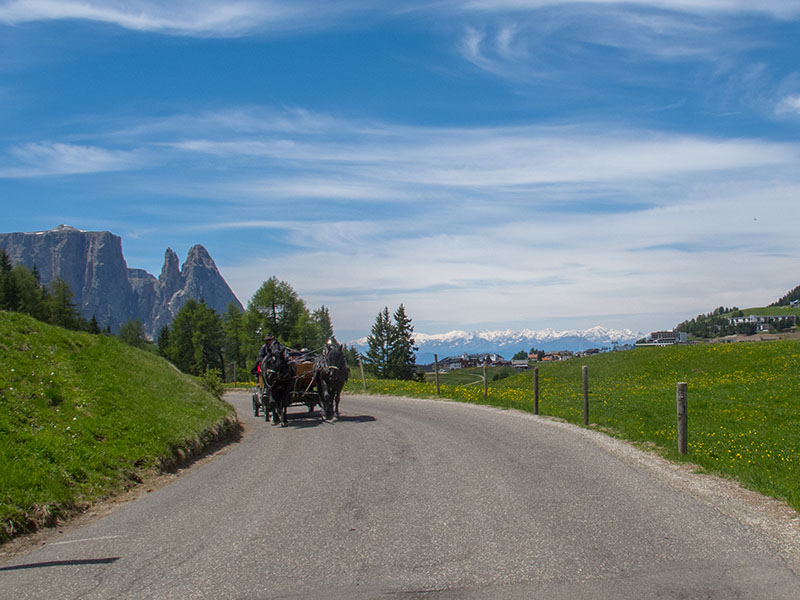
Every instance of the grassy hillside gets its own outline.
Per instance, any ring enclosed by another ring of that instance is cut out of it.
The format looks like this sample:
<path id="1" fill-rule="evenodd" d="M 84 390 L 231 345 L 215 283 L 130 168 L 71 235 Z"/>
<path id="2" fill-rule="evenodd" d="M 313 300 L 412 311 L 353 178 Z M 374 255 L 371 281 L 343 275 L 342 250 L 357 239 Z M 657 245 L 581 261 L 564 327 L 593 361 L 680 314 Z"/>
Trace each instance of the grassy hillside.
<path id="1" fill-rule="evenodd" d="M 760 343 L 721 344 L 645 348 L 540 365 L 540 413 L 561 418 L 576 424 L 583 424 L 582 365 L 588 365 L 590 397 L 590 424 L 613 435 L 657 449 L 669 459 L 693 462 L 711 472 L 733 477 L 752 489 L 784 500 L 800 511 L 800 342 L 786 340 Z M 488 404 L 533 411 L 533 375 L 531 371 L 494 382 L 490 369 Z M 689 453 L 685 458 L 677 453 L 676 384 L 679 380 L 687 382 L 689 391 Z M 434 384 L 370 380 L 367 385 L 371 392 L 403 395 L 434 396 Z M 440 395 L 460 401 L 484 403 L 482 385 L 464 386 L 442 384 Z M 356 374 L 348 384 L 348 390 L 361 391 L 360 375 Z"/>
<path id="2" fill-rule="evenodd" d="M 171 466 L 185 450 L 205 444 L 209 438 L 233 428 L 233 408 L 211 395 L 193 379 L 178 372 L 169 363 L 149 353 L 132 348 L 113 338 L 70 331 L 50 326 L 23 315 L 0 311 L 0 488 L 0 542 L 15 533 L 54 523 L 57 518 L 137 481 L 143 470 Z"/>

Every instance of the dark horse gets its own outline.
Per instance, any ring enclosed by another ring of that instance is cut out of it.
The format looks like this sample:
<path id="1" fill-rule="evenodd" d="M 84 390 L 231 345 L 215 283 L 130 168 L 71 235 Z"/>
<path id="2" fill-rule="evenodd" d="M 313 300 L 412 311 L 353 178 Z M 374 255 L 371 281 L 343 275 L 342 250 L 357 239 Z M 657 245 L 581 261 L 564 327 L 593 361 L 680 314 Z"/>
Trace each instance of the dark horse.
<path id="1" fill-rule="evenodd" d="M 349 368 L 346 361 L 343 346 L 337 342 L 335 338 L 331 338 L 323 351 L 322 355 L 316 359 L 315 364 L 316 369 L 323 380 L 325 384 L 326 391 L 331 403 L 335 417 L 339 418 L 339 408 L 341 392 L 349 376 Z"/>
<path id="2" fill-rule="evenodd" d="M 273 426 L 280 422 L 283 427 L 288 426 L 287 413 L 288 406 L 291 402 L 291 391 L 293 387 L 296 373 L 295 365 L 290 359 L 285 348 L 274 341 L 267 351 L 261 362 L 261 371 L 264 383 L 268 391 L 269 405 L 265 407 L 265 417 L 269 419 L 269 412 L 271 408 Z"/>

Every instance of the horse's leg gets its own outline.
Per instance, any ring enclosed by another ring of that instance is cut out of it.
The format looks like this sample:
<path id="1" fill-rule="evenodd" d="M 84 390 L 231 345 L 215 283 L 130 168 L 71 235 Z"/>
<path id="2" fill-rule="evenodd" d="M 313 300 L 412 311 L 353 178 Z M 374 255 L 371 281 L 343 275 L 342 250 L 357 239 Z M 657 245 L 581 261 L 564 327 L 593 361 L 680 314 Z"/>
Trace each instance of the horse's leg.
<path id="1" fill-rule="evenodd" d="M 272 417 L 272 424 L 277 425 L 280 420 L 280 415 L 279 411 L 280 407 L 278 399 L 273 391 L 270 398 L 270 402 Z"/>
<path id="2" fill-rule="evenodd" d="M 317 392 L 320 402 L 322 421 L 332 418 L 332 399 L 330 395 L 330 389 L 326 380 L 322 375 L 318 375 L 316 382 Z"/>
<path id="3" fill-rule="evenodd" d="M 344 384 L 337 382 L 336 387 L 336 391 L 334 399 L 335 403 L 334 410 L 335 415 L 338 419 L 339 415 L 340 417 L 339 406 L 341 398 L 341 392 Z"/>
<path id="4" fill-rule="evenodd" d="M 282 390 L 281 405 L 281 427 L 288 427 L 288 417 L 287 417 L 289 401 L 289 390 Z"/>

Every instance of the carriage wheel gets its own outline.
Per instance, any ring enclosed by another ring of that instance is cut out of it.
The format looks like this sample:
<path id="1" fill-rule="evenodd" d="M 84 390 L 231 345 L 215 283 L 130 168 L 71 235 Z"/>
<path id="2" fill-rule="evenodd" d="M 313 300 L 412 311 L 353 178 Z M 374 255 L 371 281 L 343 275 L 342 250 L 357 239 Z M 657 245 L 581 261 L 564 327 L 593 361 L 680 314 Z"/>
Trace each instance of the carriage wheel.
<path id="1" fill-rule="evenodd" d="M 253 393 L 252 396 L 252 401 L 254 416 L 257 417 L 259 416 L 260 402 L 257 393 Z"/>

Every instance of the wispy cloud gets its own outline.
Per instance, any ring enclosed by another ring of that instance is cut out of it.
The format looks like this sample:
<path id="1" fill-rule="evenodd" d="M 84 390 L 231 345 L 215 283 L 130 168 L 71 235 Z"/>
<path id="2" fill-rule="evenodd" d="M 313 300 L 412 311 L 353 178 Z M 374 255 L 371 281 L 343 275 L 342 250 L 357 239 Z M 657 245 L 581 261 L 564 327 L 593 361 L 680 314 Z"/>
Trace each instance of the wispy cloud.
<path id="1" fill-rule="evenodd" d="M 408 13 L 435 14 L 452 18 L 473 15 L 502 15 L 512 13 L 516 15 L 553 8 L 568 10 L 572 7 L 590 7 L 616 13 L 622 10 L 655 10 L 698 15 L 717 15 L 749 13 L 789 19 L 800 15 L 800 9 L 793 0 L 763 0 L 756 3 L 744 0 L 584 0 L 577 2 L 558 0 L 453 0 L 432 3 L 419 0 L 411 0 L 393 5 L 377 0 L 341 0 L 335 3 L 324 0 L 297 0 L 290 2 L 271 0 L 222 2 L 217 0 L 177 0 L 166 3 L 153 0 L 6 0 L 0 3 L 0 22 L 13 25 L 29 22 L 72 19 L 110 23 L 126 29 L 174 35 L 209 36 L 240 36 L 256 33 L 304 30 L 337 26 L 357 15 L 365 22 L 391 18 Z M 504 28 L 498 40 L 502 47 L 503 37 L 512 32 Z M 654 22 L 642 23 L 649 28 Z"/>
<path id="2" fill-rule="evenodd" d="M 143 166 L 143 160 L 136 151 L 112 150 L 100 147 L 51 142 L 32 142 L 9 148 L 6 152 L 5 164 L 0 167 L 0 178 L 25 178 L 46 176 L 83 174 L 126 170 Z"/>
<path id="3" fill-rule="evenodd" d="M 277 0 L 172 0 L 166 3 L 154 0 L 6 0 L 0 3 L 0 22 L 13 25 L 37 21 L 68 20 L 83 20 L 107 23 L 135 31 L 152 32 L 169 35 L 208 37 L 237 37 L 253 34 L 290 32 L 313 29 L 326 29 L 359 15 L 363 17 L 379 18 L 415 11 L 427 4 L 421 1 L 395 7 L 387 6 L 379 0 L 341 0 L 335 3 L 324 0 L 296 0 L 292 2 Z"/>
<path id="4" fill-rule="evenodd" d="M 596 2 L 582 3 L 521 2 L 517 3 L 486 3 L 485 10 L 463 14 L 466 21 L 458 47 L 463 57 L 478 67 L 499 77 L 518 83 L 537 83 L 543 79 L 558 77 L 575 79 L 587 66 L 587 56 L 603 51 L 603 61 L 591 61 L 591 68 L 622 79 L 632 67 L 654 61 L 664 64 L 695 61 L 711 64 L 728 63 L 742 52 L 769 41 L 754 39 L 743 33 L 732 11 L 728 14 L 721 5 L 700 10 L 697 6 L 636 2 L 624 3 Z M 503 13 L 502 8 L 515 10 L 513 16 Z M 644 73 L 636 71 L 638 77 L 644 77 Z M 696 9 L 691 12 L 681 11 L 689 8 Z"/>
<path id="5" fill-rule="evenodd" d="M 182 139 L 166 145 L 183 156 L 210 155 L 239 165 L 246 164 L 275 172 L 269 178 L 262 175 L 253 183 L 262 188 L 271 185 L 272 191 L 295 196 L 368 198 L 372 195 L 381 202 L 391 196 L 385 190 L 392 189 L 397 197 L 406 197 L 419 187 L 461 190 L 465 188 L 512 191 L 516 188 L 585 183 L 652 181 L 669 177 L 794 165 L 800 158 L 800 149 L 794 144 L 742 139 L 717 139 L 709 137 L 660 133 L 626 128 L 595 126 L 530 126 L 487 128 L 427 128 L 353 122 L 350 126 L 341 121 L 329 132 L 307 134 L 300 128 L 285 127 L 280 133 L 257 130 L 247 134 L 238 127 L 232 139 L 219 132 L 214 138 Z"/>
<path id="6" fill-rule="evenodd" d="M 0 5 L 0 22 L 15 24 L 34 21 L 77 19 L 110 23 L 132 30 L 187 35 L 236 35 L 251 31 L 254 27 L 265 28 L 284 25 L 298 16 L 298 11 L 287 4 L 278 2 L 218 2 L 211 0 L 176 1 L 167 3 L 142 0 L 10 0 Z"/>
<path id="7" fill-rule="evenodd" d="M 780 115 L 785 115 L 800 116 L 800 93 L 795 95 L 791 95 L 781 98 L 776 107 L 776 112 Z"/>
<path id="8" fill-rule="evenodd" d="M 485 12 L 522 12 L 547 7 L 575 4 L 617 7 L 655 8 L 663 10 L 702 14 L 739 13 L 766 14 L 781 18 L 790 18 L 800 14 L 800 7 L 792 0 L 765 0 L 755 3 L 748 0 L 582 0 L 578 2 L 564 2 L 564 0 L 461 0 L 458 4 L 465 10 Z"/>

